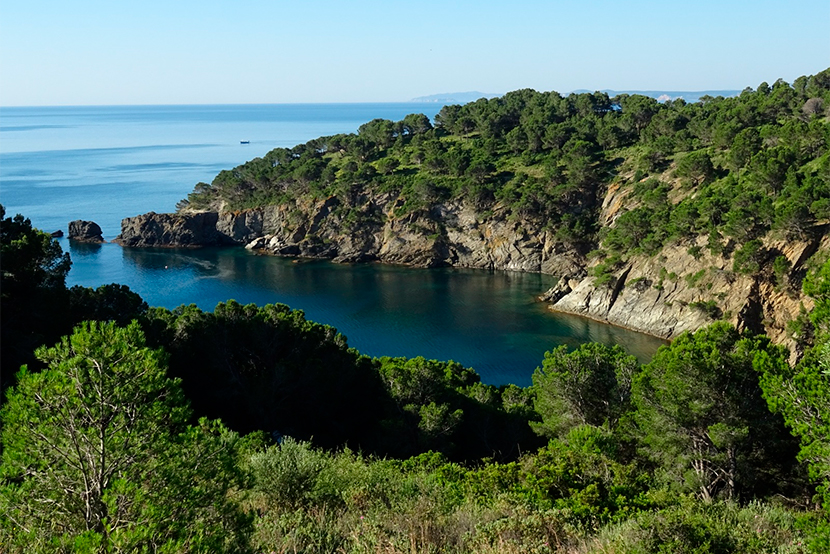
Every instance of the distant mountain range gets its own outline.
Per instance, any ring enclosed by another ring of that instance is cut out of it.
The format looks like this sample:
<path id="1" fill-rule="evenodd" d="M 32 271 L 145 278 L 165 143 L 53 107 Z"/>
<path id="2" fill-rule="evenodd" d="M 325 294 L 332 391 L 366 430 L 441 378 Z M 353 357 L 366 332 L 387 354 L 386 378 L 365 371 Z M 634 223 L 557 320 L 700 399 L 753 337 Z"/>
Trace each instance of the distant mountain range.
<path id="1" fill-rule="evenodd" d="M 676 91 L 665 91 L 661 90 L 643 91 L 636 91 L 632 90 L 622 91 L 604 89 L 600 92 L 607 93 L 611 98 L 620 94 L 637 94 L 652 97 L 661 101 L 675 100 L 680 98 L 690 103 L 697 102 L 702 96 L 723 97 L 737 96 L 741 91 L 735 90 Z M 452 103 L 463 104 L 483 98 L 494 98 L 504 95 L 500 93 L 484 93 L 476 91 L 444 93 L 413 98 L 411 102 L 431 102 L 448 104 Z M 579 93 L 596 92 L 587 89 L 580 89 L 572 92 Z"/>

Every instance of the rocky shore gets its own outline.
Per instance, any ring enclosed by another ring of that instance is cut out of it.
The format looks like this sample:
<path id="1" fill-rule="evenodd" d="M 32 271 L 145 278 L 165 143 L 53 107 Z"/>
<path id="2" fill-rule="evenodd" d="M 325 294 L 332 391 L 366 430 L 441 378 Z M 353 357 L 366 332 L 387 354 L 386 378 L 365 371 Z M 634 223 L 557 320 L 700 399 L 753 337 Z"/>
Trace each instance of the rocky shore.
<path id="1" fill-rule="evenodd" d="M 600 282 L 591 272 L 596 263 L 588 258 L 586 250 L 557 241 L 540 220 L 511 218 L 497 206 L 483 213 L 472 206 L 458 203 L 437 204 L 430 210 L 395 216 L 399 198 L 390 196 L 365 197 L 346 207 L 335 196 L 318 202 L 264 207 L 249 210 L 164 214 L 150 213 L 122 220 L 122 232 L 115 241 L 127 247 L 186 247 L 236 245 L 272 255 L 330 259 L 336 262 L 377 262 L 424 267 L 446 266 L 545 273 L 559 277 L 558 284 L 540 297 L 552 310 L 577 315 L 669 339 L 704 326 L 717 319 L 725 319 L 738 327 L 766 333 L 779 343 L 794 346 L 785 326 L 798 315 L 802 305 L 809 310 L 812 302 L 800 292 L 800 276 L 805 271 L 804 263 L 816 250 L 830 248 L 828 234 L 812 241 L 764 243 L 769 256 L 785 256 L 791 267 L 787 275 L 775 276 L 768 271 L 749 276 L 732 271 L 733 258 L 728 254 L 711 255 L 702 236 L 697 243 L 669 246 L 656 256 L 631 258 Z M 619 205 L 612 188 L 603 206 L 602 221 L 612 222 Z"/>
<path id="2" fill-rule="evenodd" d="M 331 259 L 337 262 L 377 262 L 426 267 L 448 266 L 538 272 L 576 278 L 584 275 L 585 258 L 579 251 L 556 242 L 543 228 L 543 222 L 530 220 L 510 221 L 496 209 L 485 218 L 472 207 L 461 204 L 440 204 L 430 211 L 411 214 L 399 218 L 392 215 L 395 205 L 392 198 L 374 198 L 362 207 L 365 220 L 358 223 L 347 221 L 340 214 L 338 198 L 300 206 L 270 206 L 243 211 L 164 214 L 151 213 L 124 219 L 121 234 L 114 240 L 125 247 L 180 247 L 238 245 L 276 255 Z"/>

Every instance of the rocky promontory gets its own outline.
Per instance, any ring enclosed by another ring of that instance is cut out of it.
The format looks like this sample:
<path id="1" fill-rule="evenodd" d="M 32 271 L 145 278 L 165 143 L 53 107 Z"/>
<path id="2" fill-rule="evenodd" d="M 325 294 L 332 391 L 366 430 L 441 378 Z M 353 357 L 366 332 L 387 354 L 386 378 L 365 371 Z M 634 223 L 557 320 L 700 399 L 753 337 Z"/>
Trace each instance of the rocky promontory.
<path id="1" fill-rule="evenodd" d="M 394 216 L 395 198 L 389 195 L 363 199 L 359 206 L 348 206 L 350 214 L 357 208 L 363 220 L 356 223 L 345 218 L 340 200 L 334 197 L 301 205 L 275 205 L 240 211 L 163 214 L 150 213 L 122 220 L 122 233 L 115 241 L 124 246 L 146 247 L 151 246 L 181 247 L 232 245 L 244 245 L 251 249 L 282 256 L 331 259 L 337 262 L 377 262 L 424 267 L 446 266 L 539 272 L 576 278 L 584 276 L 584 257 L 578 249 L 556 242 L 543 228 L 543 222 L 536 220 L 510 220 L 498 209 L 486 216 L 477 213 L 474 207 L 460 203 L 439 204 L 430 210 L 399 217 Z"/>
<path id="2" fill-rule="evenodd" d="M 105 242 L 102 234 L 102 230 L 98 224 L 92 221 L 74 220 L 69 223 L 68 228 L 68 236 L 69 240 L 92 243 L 100 243 Z"/>
<path id="3" fill-rule="evenodd" d="M 149 213 L 123 219 L 121 233 L 114 241 L 123 246 L 136 247 L 193 247 L 243 244 L 259 235 L 263 229 L 261 223 L 253 220 L 246 224 L 248 216 L 255 218 L 257 212 L 233 213 L 203 212 L 186 214 L 149 212 Z"/>

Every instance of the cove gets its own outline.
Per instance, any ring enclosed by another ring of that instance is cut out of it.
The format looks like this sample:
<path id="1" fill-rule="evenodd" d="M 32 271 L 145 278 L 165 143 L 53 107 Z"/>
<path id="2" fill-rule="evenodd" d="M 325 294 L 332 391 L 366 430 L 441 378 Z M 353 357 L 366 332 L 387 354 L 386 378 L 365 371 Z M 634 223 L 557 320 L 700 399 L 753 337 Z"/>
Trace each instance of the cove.
<path id="1" fill-rule="evenodd" d="M 95 287 L 113 282 L 127 285 L 151 305 L 169 308 L 191 303 L 210 311 L 219 303 L 232 299 L 244 304 L 282 303 L 305 312 L 307 319 L 333 326 L 348 338 L 349 345 L 370 356 L 420 356 L 442 360 L 453 360 L 475 369 L 487 384 L 529 386 L 534 369 L 541 365 L 545 352 L 563 344 L 573 348 L 584 342 L 618 343 L 645 363 L 664 341 L 650 336 L 574 316 L 553 313 L 535 298 L 556 282 L 551 276 L 529 273 L 448 268 L 426 269 L 374 264 L 340 264 L 319 260 L 297 260 L 255 254 L 241 248 L 165 249 L 123 248 L 115 244 L 89 245 L 62 240 L 62 246 L 69 251 L 73 261 L 67 284 Z"/>

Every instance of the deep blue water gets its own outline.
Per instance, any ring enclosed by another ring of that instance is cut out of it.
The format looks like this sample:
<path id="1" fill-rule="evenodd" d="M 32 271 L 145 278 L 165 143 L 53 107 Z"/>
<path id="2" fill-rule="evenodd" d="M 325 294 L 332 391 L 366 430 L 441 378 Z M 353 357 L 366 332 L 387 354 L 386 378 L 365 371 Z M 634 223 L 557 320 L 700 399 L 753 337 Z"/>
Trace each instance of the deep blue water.
<path id="1" fill-rule="evenodd" d="M 588 341 L 620 344 L 645 361 L 662 341 L 580 318 L 549 313 L 534 297 L 553 284 L 550 277 L 535 274 L 444 269 L 423 270 L 379 265 L 340 265 L 327 262 L 302 262 L 255 255 L 242 249 L 164 250 L 123 249 L 115 244 L 79 245 L 60 240 L 74 260 L 68 283 L 93 286 L 115 282 L 128 285 L 153 305 L 168 307 L 194 303 L 206 310 L 227 299 L 260 304 L 280 302 L 305 311 L 309 319 L 335 326 L 349 338 L 349 344 L 370 355 L 415 356 L 455 360 L 477 369 L 485 382 L 527 385 L 544 352 L 562 344 L 575 345 Z M 218 173 L 280 146 L 290 147 L 322 135 L 356 131 L 359 125 L 377 117 L 398 120 L 411 112 L 435 116 L 441 104 L 371 104 L 0 108 L 0 200 L 8 214 L 22 213 L 44 231 L 64 230 L 73 218 L 97 221 L 108 240 L 119 234 L 121 218 L 151 211 L 168 212 L 200 181 L 209 182 Z"/>

